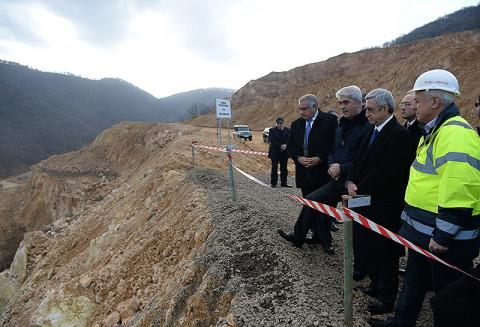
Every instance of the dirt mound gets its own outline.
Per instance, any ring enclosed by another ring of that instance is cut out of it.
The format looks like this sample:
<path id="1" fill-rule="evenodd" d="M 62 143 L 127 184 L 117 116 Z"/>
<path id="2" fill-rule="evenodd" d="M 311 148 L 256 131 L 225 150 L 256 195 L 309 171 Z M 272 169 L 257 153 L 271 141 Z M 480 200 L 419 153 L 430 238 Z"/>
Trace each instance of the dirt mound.
<path id="1" fill-rule="evenodd" d="M 229 315 L 218 321 L 216 326 L 315 326 L 343 326 L 343 274 L 342 231 L 333 233 L 335 256 L 327 256 L 319 246 L 305 245 L 301 250 L 286 243 L 277 233 L 277 229 L 291 230 L 300 210 L 299 205 L 287 199 L 285 195 L 258 185 L 240 175 L 236 176 L 236 186 L 239 200 L 235 203 L 228 202 L 229 191 L 226 177 L 221 172 L 198 168 L 190 172 L 191 179 L 206 189 L 213 218 L 213 230 L 206 242 L 205 251 L 197 262 L 208 267 L 208 273 L 218 276 L 222 284 L 217 288 L 233 294 Z M 358 291 L 354 293 L 354 308 L 355 326 L 367 326 L 367 307 L 371 300 Z M 426 309 L 419 320 L 419 325 L 432 326 L 431 316 Z M 268 175 L 257 175 L 262 181 L 268 181 Z M 292 194 L 301 195 L 297 189 L 289 189 Z M 365 281 L 355 285 L 367 285 Z"/>
<path id="2" fill-rule="evenodd" d="M 298 205 L 286 199 L 284 195 L 264 188 L 240 176 L 236 176 L 238 203 L 231 203 L 226 176 L 225 155 L 199 150 L 196 156 L 196 168 L 192 170 L 190 144 L 193 137 L 203 144 L 215 145 L 214 130 L 181 125 L 120 124 L 100 135 L 93 144 L 79 151 L 51 158 L 35 166 L 27 183 L 32 192 L 15 204 L 34 221 L 37 216 L 51 219 L 38 230 L 27 233 L 11 267 L 0 274 L 0 289 L 9 291 L 0 294 L 1 326 L 119 326 L 219 326 L 342 326 L 342 265 L 341 232 L 334 235 L 337 254 L 328 258 L 321 249 L 308 245 L 302 250 L 288 246 L 276 233 L 276 228 L 291 229 L 299 210 Z M 259 156 L 234 155 L 236 164 L 263 179 L 269 170 L 268 158 Z M 355 326 L 365 326 L 367 299 L 356 292 L 355 299 Z M 59 203 L 66 204 L 65 194 L 79 194 L 75 201 L 69 202 L 69 210 L 59 210 Z M 266 144 L 248 142 L 248 147 L 265 151 Z M 424 326 L 431 325 L 431 317 L 423 315 Z M 238 142 L 236 147 L 248 149 L 244 143 Z M 24 208 L 37 208 L 35 212 Z M 51 201 L 58 204 L 55 210 Z"/>
<path id="3" fill-rule="evenodd" d="M 474 103 L 480 95 L 480 87 L 475 72 L 480 71 L 480 60 L 478 54 L 480 50 L 480 31 L 476 30 L 446 35 L 409 44 L 398 45 L 386 48 L 374 48 L 352 53 L 345 53 L 327 60 L 298 67 L 286 72 L 273 72 L 261 78 L 251 81 L 235 93 L 232 99 L 232 115 L 234 123 L 244 123 L 259 131 L 267 126 L 271 126 L 278 116 L 285 117 L 288 124 L 298 117 L 297 109 L 297 100 L 303 94 L 312 93 L 318 96 L 323 111 L 337 107 L 335 92 L 342 87 L 354 84 L 359 86 L 364 92 L 380 87 L 391 90 L 398 104 L 406 92 L 411 89 L 416 78 L 422 73 L 430 69 L 440 68 L 449 70 L 458 78 L 462 95 L 456 99 L 463 116 L 474 125 L 480 124 L 474 113 Z M 211 114 L 194 119 L 191 123 L 198 126 L 215 126 L 216 121 Z"/>
<path id="4" fill-rule="evenodd" d="M 168 293 L 177 290 L 166 287 L 178 279 L 180 281 L 191 260 L 189 256 L 202 245 L 208 230 L 207 209 L 201 209 L 200 214 L 192 209 L 203 205 L 202 194 L 189 184 L 183 182 L 190 158 L 184 157 L 189 154 L 189 140 L 181 136 L 187 128 L 191 134 L 196 129 L 179 126 L 172 128 L 150 124 L 122 124 L 104 133 L 88 148 L 44 161 L 34 168 L 30 183 L 32 191 L 22 202 L 22 213 L 32 214 L 29 218 L 21 217 L 26 221 L 32 221 L 31 226 L 37 225 L 36 217 L 46 217 L 50 224 L 41 226 L 41 231 L 35 232 L 44 235 L 47 241 L 41 245 L 27 234 L 23 244 L 33 264 L 28 270 L 27 279 L 11 301 L 3 315 L 4 323 L 13 326 L 25 326 L 43 321 L 48 307 L 59 308 L 60 304 L 81 297 L 86 297 L 95 309 L 88 315 L 88 322 L 101 321 L 113 312 L 119 311 L 123 320 L 127 319 L 122 312 L 128 303 L 139 303 L 137 310 L 143 307 L 153 295 L 159 292 Z M 70 201 L 69 210 L 58 210 L 66 194 L 78 193 L 77 201 Z M 179 203 L 177 199 L 188 198 L 188 204 Z M 163 303 L 168 309 L 169 302 Z"/>

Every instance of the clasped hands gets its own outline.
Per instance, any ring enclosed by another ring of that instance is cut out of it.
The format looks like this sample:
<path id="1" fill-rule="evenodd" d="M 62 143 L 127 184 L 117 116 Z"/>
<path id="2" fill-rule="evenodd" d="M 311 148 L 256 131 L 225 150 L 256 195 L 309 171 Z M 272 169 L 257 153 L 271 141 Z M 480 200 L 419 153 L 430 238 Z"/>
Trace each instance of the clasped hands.
<path id="1" fill-rule="evenodd" d="M 307 157 L 301 156 L 299 157 L 298 158 L 298 162 L 302 165 L 307 168 L 313 167 L 318 165 L 321 163 L 321 159 L 318 157 Z"/>
<path id="2" fill-rule="evenodd" d="M 327 172 L 328 172 L 329 176 L 334 180 L 338 180 L 340 177 L 341 173 L 340 168 L 340 164 L 336 163 L 332 164 L 331 164 Z"/>

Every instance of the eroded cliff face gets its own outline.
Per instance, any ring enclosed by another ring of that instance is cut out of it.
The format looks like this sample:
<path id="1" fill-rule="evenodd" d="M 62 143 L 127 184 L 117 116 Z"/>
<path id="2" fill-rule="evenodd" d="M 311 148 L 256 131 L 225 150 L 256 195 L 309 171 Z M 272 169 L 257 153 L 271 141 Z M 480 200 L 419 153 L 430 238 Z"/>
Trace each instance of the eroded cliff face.
<path id="1" fill-rule="evenodd" d="M 22 239 L 25 232 L 25 227 L 18 222 L 18 213 L 21 208 L 22 199 L 25 191 L 24 186 L 26 182 L 21 179 L 12 177 L 6 180 L 0 181 L 0 272 L 7 268 L 8 268 L 14 257 L 16 251 Z"/>
<path id="2" fill-rule="evenodd" d="M 458 97 L 456 102 L 462 109 L 462 115 L 474 125 L 479 123 L 474 111 L 473 104 L 480 95 L 480 88 L 475 72 L 480 71 L 480 60 L 478 54 L 480 50 L 480 31 L 469 31 L 446 35 L 409 44 L 399 45 L 387 48 L 377 48 L 342 54 L 324 61 L 295 68 L 286 72 L 273 72 L 261 78 L 251 81 L 236 92 L 232 98 L 233 122 L 247 124 L 257 130 L 263 130 L 264 126 L 272 126 L 277 116 L 285 117 L 288 124 L 298 117 L 297 99 L 304 94 L 312 93 L 318 96 L 322 110 L 336 108 L 337 104 L 335 95 L 336 91 L 342 87 L 354 84 L 358 86 L 365 92 L 379 87 L 391 90 L 398 104 L 407 91 L 411 89 L 416 78 L 422 73 L 431 69 L 441 68 L 451 71 L 459 80 L 462 96 Z M 212 115 L 206 115 L 191 121 L 198 126 L 215 126 L 216 121 Z"/>
<path id="3" fill-rule="evenodd" d="M 189 139 L 185 134 L 191 134 L 196 128 L 178 126 L 124 123 L 102 133 L 92 145 L 76 152 L 53 157 L 35 166 L 25 188 L 26 192 L 17 219 L 30 231 L 25 235 L 21 249 L 25 263 L 24 276 L 19 278 L 15 263 L 0 278 L 8 292 L 0 301 L 3 312 L 1 322 L 8 326 L 65 326 L 72 323 L 76 326 L 114 326 L 121 321 L 125 323 L 140 310 L 144 313 L 136 318 L 135 326 L 150 326 L 153 319 L 159 319 L 157 314 L 149 313 L 149 308 L 155 300 L 155 312 L 163 310 L 162 325 L 177 325 L 180 318 L 185 326 L 196 326 L 198 321 L 211 322 L 229 307 L 229 298 L 215 299 L 226 303 L 213 309 L 207 303 L 212 299 L 199 299 L 186 310 L 174 300 L 181 297 L 181 290 L 190 285 L 203 289 L 202 294 L 215 286 L 216 282 L 213 277 L 205 277 L 202 268 L 193 266 L 193 258 L 201 249 L 210 231 L 210 226 L 203 193 L 185 179 L 186 170 L 191 166 Z"/>
<path id="4" fill-rule="evenodd" d="M 70 220 L 78 215 L 85 207 L 103 199 L 104 195 L 110 191 L 114 184 L 109 183 L 117 178 L 117 173 L 109 168 L 114 164 L 97 154 L 93 155 L 85 148 L 75 153 L 52 156 L 48 162 L 42 162 L 34 166 L 28 174 L 31 178 L 18 180 L 11 178 L 5 182 L 6 186 L 0 189 L 0 222 L 3 232 L 0 236 L 0 270 L 7 268 L 25 232 L 34 231 L 41 229 L 46 232 L 55 233 L 58 228 L 58 221 L 64 219 Z M 84 158 L 82 163 L 75 159 L 69 164 L 70 158 Z"/>

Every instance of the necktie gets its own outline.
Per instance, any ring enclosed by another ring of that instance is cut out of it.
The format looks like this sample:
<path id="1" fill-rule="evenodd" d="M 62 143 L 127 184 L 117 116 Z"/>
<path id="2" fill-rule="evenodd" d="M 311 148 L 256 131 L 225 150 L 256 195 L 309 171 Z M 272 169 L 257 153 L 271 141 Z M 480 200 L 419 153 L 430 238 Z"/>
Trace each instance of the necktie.
<path id="1" fill-rule="evenodd" d="M 378 134 L 379 134 L 379 131 L 375 128 L 373 133 L 370 139 L 369 146 L 371 146 L 371 145 L 375 140 L 376 139 Z"/>
<path id="2" fill-rule="evenodd" d="M 309 135 L 311 128 L 312 120 L 310 119 L 308 119 L 306 125 L 303 148 L 304 152 L 304 156 L 307 156 L 308 158 L 308 141 Z"/>
<path id="3" fill-rule="evenodd" d="M 308 119 L 306 125 L 305 135 L 304 142 L 305 146 L 309 147 L 308 146 L 308 142 L 309 134 L 310 133 L 312 120 L 310 119 Z"/>

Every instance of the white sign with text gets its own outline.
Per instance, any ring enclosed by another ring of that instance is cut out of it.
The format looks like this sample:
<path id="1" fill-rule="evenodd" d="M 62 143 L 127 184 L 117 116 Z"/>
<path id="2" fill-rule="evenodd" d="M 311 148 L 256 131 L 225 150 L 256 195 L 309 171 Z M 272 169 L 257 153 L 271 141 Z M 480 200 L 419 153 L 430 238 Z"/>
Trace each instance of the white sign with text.
<path id="1" fill-rule="evenodd" d="M 231 113 L 230 100 L 216 99 L 216 117 L 219 118 L 231 118 Z"/>

